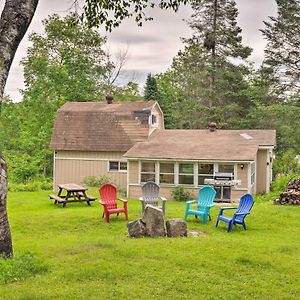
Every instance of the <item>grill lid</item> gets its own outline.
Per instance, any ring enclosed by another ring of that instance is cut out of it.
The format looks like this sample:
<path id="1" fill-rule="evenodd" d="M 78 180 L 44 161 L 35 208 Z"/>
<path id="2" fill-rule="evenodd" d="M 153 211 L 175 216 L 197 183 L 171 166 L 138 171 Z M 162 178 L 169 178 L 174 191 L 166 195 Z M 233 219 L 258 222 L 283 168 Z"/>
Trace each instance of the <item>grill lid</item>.
<path id="1" fill-rule="evenodd" d="M 214 175 L 214 179 L 217 180 L 233 180 L 234 178 L 234 177 L 233 173 L 228 173 L 216 172 Z"/>

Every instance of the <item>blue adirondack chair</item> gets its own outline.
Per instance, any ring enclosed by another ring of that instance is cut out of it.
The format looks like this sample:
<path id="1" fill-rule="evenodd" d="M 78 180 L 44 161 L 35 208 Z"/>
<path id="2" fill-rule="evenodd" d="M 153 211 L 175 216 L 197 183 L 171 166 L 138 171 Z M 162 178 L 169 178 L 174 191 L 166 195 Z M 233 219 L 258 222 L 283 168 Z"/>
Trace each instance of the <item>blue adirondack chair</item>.
<path id="1" fill-rule="evenodd" d="M 188 215 L 195 215 L 196 219 L 198 216 L 202 217 L 202 224 L 205 224 L 208 216 L 211 221 L 210 212 L 210 208 L 214 206 L 213 202 L 215 198 L 216 192 L 214 188 L 210 186 L 203 186 L 199 191 L 199 193 L 198 200 L 195 200 L 187 201 L 186 204 L 185 220 L 187 220 Z M 198 208 L 194 209 L 191 208 L 191 204 L 196 204 L 197 202 L 197 207 Z"/>
<path id="2" fill-rule="evenodd" d="M 216 224 L 216 228 L 217 227 L 220 220 L 226 222 L 224 223 L 228 223 L 228 231 L 229 233 L 232 229 L 233 225 L 239 224 L 243 225 L 243 227 L 246 231 L 245 217 L 250 214 L 250 210 L 252 209 L 254 202 L 253 196 L 250 194 L 246 194 L 241 197 L 239 206 L 237 207 L 221 207 L 220 210 Z M 228 217 L 222 214 L 225 210 L 229 210 L 231 209 L 236 209 L 235 213 L 232 217 Z"/>

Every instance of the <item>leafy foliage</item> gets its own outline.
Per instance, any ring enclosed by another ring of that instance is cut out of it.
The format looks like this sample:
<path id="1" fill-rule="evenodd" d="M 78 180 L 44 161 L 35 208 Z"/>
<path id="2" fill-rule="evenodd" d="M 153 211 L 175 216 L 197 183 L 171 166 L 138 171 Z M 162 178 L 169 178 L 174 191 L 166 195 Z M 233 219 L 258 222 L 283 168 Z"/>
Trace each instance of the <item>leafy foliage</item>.
<path id="1" fill-rule="evenodd" d="M 178 187 L 173 188 L 171 192 L 172 199 L 176 201 L 188 201 L 191 197 L 191 192 L 187 191 L 181 186 L 176 186 Z"/>
<path id="2" fill-rule="evenodd" d="M 138 26 L 142 26 L 144 21 L 152 20 L 152 17 L 147 17 L 144 11 L 148 8 L 154 8 L 156 5 L 154 1 L 144 0 L 133 0 L 113 1 L 91 0 L 85 0 L 84 11 L 80 19 L 87 22 L 90 27 L 98 27 L 102 24 L 104 24 L 106 29 L 107 30 L 111 31 L 113 27 L 118 27 L 124 19 L 130 18 L 134 18 Z M 162 9 L 172 9 L 177 12 L 180 4 L 185 4 L 189 1 L 185 0 L 159 0 L 158 6 Z"/>
<path id="3" fill-rule="evenodd" d="M 300 175 L 300 163 L 298 159 L 296 157 L 296 153 L 293 149 L 289 149 L 281 155 L 276 157 L 276 159 L 274 162 L 274 174 L 277 175 L 281 176 L 286 175 L 290 175 L 292 176 L 296 174 Z"/>
<path id="4" fill-rule="evenodd" d="M 147 100 L 155 100 L 155 101 L 159 100 L 159 94 L 156 81 L 156 78 L 150 74 L 149 73 L 146 80 L 146 84 L 144 90 L 144 99 Z"/>
<path id="5" fill-rule="evenodd" d="M 102 176 L 98 177 L 94 176 L 89 176 L 84 178 L 84 184 L 85 184 L 89 187 L 98 187 L 98 188 L 102 185 L 106 183 L 114 183 L 112 179 L 110 177 L 106 176 Z"/>
<path id="6" fill-rule="evenodd" d="M 299 172 L 298 175 L 296 174 L 282 175 L 277 177 L 272 183 L 271 190 L 275 192 L 279 192 L 281 193 L 286 190 L 286 189 L 288 185 L 291 180 L 299 178 L 300 174 Z"/>
<path id="7" fill-rule="evenodd" d="M 252 50 L 248 47 L 242 45 L 241 30 L 238 26 L 236 20 L 238 13 L 236 6 L 235 1 L 224 1 L 211 0 L 207 1 L 192 1 L 193 14 L 189 24 L 193 32 L 192 38 L 184 39 L 185 49 L 179 52 L 173 61 L 172 68 L 176 75 L 177 85 L 183 89 L 185 98 L 209 107 L 227 105 L 227 104 L 236 103 L 245 108 L 252 106 L 245 92 L 248 86 L 244 76 L 248 74 L 248 69 L 245 65 L 237 63 L 237 59 L 245 59 L 250 55 Z"/>
<path id="8" fill-rule="evenodd" d="M 300 102 L 300 40 L 300 4 L 299 0 L 292 0 L 288 1 L 282 0 L 277 0 L 278 14 L 276 17 L 270 17 L 269 21 L 265 22 L 265 29 L 261 30 L 267 41 L 267 45 L 265 49 L 265 58 L 263 68 L 264 73 L 268 76 L 272 84 L 272 89 L 281 99 L 281 101 L 293 101 L 299 104 Z"/>

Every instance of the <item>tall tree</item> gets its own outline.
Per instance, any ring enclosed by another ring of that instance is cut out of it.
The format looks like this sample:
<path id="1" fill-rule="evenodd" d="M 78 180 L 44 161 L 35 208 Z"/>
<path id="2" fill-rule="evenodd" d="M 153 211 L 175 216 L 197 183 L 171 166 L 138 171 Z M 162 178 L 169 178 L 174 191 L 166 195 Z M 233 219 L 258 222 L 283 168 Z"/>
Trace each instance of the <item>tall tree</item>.
<path id="1" fill-rule="evenodd" d="M 144 90 L 144 99 L 147 100 L 153 100 L 157 101 L 159 98 L 159 94 L 155 77 L 153 76 L 149 73 L 147 76 L 146 82 Z"/>
<path id="2" fill-rule="evenodd" d="M 242 106 L 246 107 L 250 105 L 249 101 L 244 93 L 247 88 L 247 83 L 245 79 L 248 69 L 245 65 L 241 64 L 239 60 L 244 60 L 248 58 L 252 50 L 242 44 L 241 30 L 236 21 L 238 14 L 235 1 L 231 0 L 198 0 L 192 2 L 193 14 L 189 24 L 193 31 L 193 36 L 188 39 L 183 39 L 185 44 L 185 49 L 179 53 L 173 62 L 172 68 L 178 75 L 178 85 L 185 89 L 187 98 L 191 99 L 209 107 L 229 104 L 235 102 Z"/>
<path id="3" fill-rule="evenodd" d="M 275 17 L 270 17 L 268 22 L 264 22 L 265 26 L 265 29 L 261 30 L 267 42 L 265 50 L 265 59 L 263 65 L 263 70 L 265 74 L 268 74 L 271 82 L 271 88 L 270 92 L 274 92 L 282 101 L 289 101 L 297 99 L 300 105 L 300 0 L 276 0 L 278 9 L 278 15 Z"/>
<path id="4" fill-rule="evenodd" d="M 80 23 L 76 23 L 76 16 L 71 14 L 62 19 L 57 15 L 52 15 L 43 21 L 44 29 L 44 34 L 33 33 L 29 36 L 29 40 L 33 44 L 28 48 L 27 55 L 22 62 L 24 69 L 25 89 L 23 93 L 25 98 L 39 99 L 43 102 L 64 99 L 64 101 L 90 101 L 98 98 L 107 82 L 110 72 L 113 67 L 113 63 L 108 58 L 103 48 L 105 40 L 96 30 L 88 28 Z"/>

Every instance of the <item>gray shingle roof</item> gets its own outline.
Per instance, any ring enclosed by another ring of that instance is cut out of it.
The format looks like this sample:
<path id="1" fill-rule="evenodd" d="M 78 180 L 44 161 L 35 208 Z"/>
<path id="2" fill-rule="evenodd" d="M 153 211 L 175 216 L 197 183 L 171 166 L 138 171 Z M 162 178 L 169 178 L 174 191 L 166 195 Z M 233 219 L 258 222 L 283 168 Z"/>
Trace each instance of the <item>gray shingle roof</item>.
<path id="1" fill-rule="evenodd" d="M 180 159 L 185 160 L 222 160 L 237 161 L 254 160 L 259 146 L 275 146 L 276 140 L 276 134 L 275 130 L 217 130 L 215 133 L 208 130 L 160 130 L 151 135 L 147 141 L 141 142 L 134 145 L 131 149 L 126 152 L 124 156 L 130 158 Z"/>
<path id="2" fill-rule="evenodd" d="M 126 151 L 132 147 L 136 142 L 144 141 L 148 137 L 149 127 L 148 123 L 143 123 L 141 119 L 136 117 L 134 113 L 138 111 L 144 111 L 147 117 L 155 102 L 151 101 L 146 102 L 127 102 L 110 104 L 97 102 L 68 102 L 59 109 L 57 113 L 51 140 L 50 148 L 54 150 L 108 151 Z"/>

